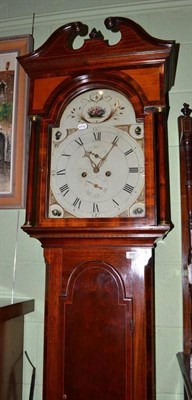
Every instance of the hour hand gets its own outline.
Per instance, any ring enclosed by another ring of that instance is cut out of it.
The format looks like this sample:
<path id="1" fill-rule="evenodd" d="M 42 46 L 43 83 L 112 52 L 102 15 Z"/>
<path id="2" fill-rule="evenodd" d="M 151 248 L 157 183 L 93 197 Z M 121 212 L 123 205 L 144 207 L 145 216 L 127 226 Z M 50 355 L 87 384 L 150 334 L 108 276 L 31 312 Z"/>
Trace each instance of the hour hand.
<path id="1" fill-rule="evenodd" d="M 94 170 L 95 167 L 96 169 L 96 164 L 95 163 L 91 158 L 90 156 L 91 152 L 84 149 L 84 157 L 87 157 L 89 159 L 90 163 Z"/>

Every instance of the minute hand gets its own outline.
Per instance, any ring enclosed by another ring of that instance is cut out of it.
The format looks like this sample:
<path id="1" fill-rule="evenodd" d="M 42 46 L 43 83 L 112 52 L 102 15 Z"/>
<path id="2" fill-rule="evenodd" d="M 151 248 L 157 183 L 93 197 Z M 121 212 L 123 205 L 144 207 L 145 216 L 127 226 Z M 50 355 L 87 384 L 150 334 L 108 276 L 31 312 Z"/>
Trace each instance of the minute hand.
<path id="1" fill-rule="evenodd" d="M 117 137 L 113 140 L 111 148 L 109 150 L 104 156 L 104 158 L 103 156 L 97 165 L 97 168 L 100 168 L 106 160 L 108 157 L 108 156 L 114 147 L 115 146 L 117 146 L 117 141 L 119 140 Z"/>

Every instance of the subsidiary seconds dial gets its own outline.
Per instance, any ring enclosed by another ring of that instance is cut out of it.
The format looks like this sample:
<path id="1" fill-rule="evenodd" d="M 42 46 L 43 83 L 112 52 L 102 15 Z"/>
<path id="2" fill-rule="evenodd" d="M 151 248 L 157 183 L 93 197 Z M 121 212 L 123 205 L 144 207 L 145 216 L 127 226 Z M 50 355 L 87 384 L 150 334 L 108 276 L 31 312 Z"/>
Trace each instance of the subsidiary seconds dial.
<path id="1" fill-rule="evenodd" d="M 144 203 L 140 202 L 144 188 L 144 162 L 143 151 L 138 141 L 122 130 L 117 128 L 105 125 L 107 126 L 93 127 L 85 128 L 72 133 L 59 143 L 52 158 L 51 167 L 51 191 L 49 211 L 49 217 L 64 217 L 68 216 L 93 218 L 94 217 L 117 217 L 144 216 Z"/>

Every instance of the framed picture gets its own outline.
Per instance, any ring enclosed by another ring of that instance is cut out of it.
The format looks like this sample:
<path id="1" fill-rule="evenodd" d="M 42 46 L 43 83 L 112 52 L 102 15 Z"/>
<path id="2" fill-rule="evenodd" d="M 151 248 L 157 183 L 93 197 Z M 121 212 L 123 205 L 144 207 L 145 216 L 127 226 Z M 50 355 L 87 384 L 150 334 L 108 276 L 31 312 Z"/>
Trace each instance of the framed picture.
<path id="1" fill-rule="evenodd" d="M 28 91 L 28 79 L 26 74 L 17 61 L 17 57 L 32 51 L 33 41 L 31 34 L 23 36 L 5 37 L 0 39 L 0 208 L 12 209 L 25 207 L 25 197 L 27 174 L 27 161 L 29 138 L 29 129 L 27 115 Z"/>

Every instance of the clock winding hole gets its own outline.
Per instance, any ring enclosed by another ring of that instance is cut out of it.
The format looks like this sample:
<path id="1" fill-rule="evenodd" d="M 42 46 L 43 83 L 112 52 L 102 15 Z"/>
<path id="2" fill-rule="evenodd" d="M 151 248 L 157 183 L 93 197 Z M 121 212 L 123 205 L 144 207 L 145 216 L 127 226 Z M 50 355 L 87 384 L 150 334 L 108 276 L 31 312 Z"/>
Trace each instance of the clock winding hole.
<path id="1" fill-rule="evenodd" d="M 107 177 L 111 176 L 111 172 L 109 171 L 108 170 L 105 174 Z"/>

